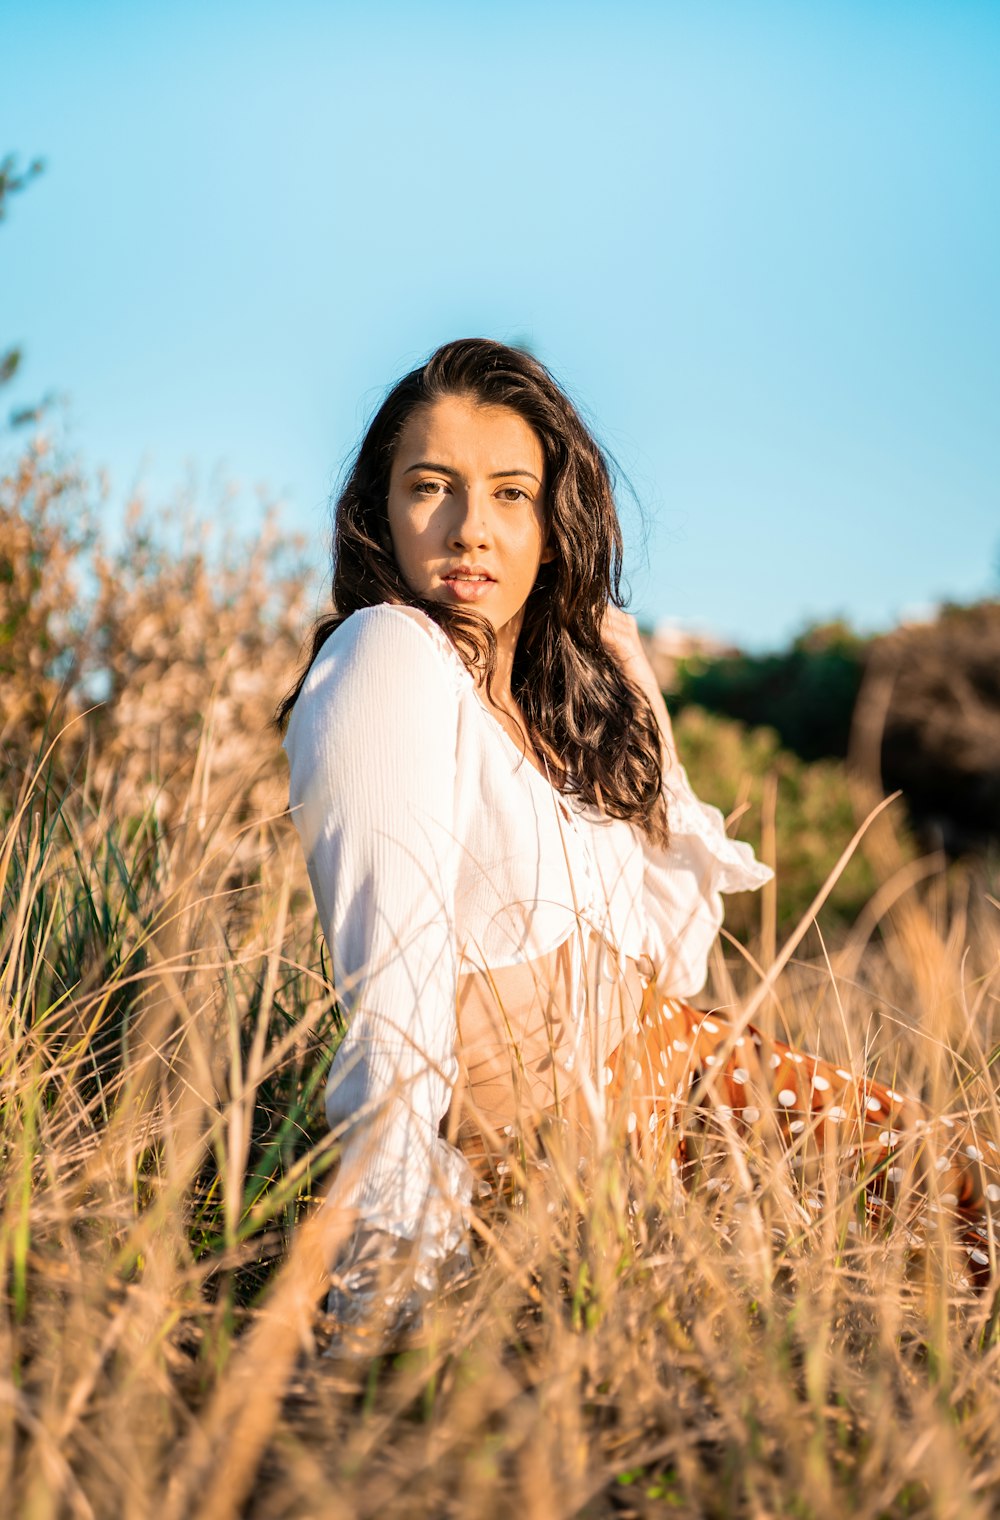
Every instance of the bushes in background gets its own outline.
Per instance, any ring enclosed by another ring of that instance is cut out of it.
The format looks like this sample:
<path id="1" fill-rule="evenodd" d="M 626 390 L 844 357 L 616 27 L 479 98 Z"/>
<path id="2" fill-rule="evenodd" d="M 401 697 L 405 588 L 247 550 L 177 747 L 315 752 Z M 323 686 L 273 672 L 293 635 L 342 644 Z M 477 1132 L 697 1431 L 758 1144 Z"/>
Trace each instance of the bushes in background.
<path id="1" fill-rule="evenodd" d="M 946 606 L 932 623 L 904 625 L 889 634 L 864 641 L 840 623 L 813 628 L 796 639 L 788 650 L 761 656 L 743 654 L 681 662 L 670 701 L 674 712 L 683 713 L 695 704 L 719 716 L 773 729 L 782 746 L 806 762 L 851 759 L 876 776 L 884 791 L 903 790 L 914 828 L 928 847 L 945 849 L 951 856 L 984 851 L 1000 838 L 1000 600 L 988 599 L 967 607 Z"/>

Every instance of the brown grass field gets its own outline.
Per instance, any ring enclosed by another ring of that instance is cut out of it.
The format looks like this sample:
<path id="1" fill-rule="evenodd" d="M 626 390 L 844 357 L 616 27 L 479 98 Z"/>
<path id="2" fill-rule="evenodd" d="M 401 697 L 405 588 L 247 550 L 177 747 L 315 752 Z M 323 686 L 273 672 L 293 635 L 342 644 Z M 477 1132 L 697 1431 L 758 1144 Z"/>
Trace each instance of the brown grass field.
<path id="1" fill-rule="evenodd" d="M 86 629 L 72 623 L 81 601 L 64 505 L 78 487 L 37 450 L 1 484 L 5 531 L 21 522 L 39 573 L 2 594 L 14 655 L 3 673 L 3 740 L 10 757 L 0 809 L 0 972 L 3 1210 L 0 1226 L 0 1507 L 26 1517 L 397 1517 L 852 1516 L 988 1517 L 1000 1507 L 1000 1294 L 974 1285 L 945 1209 L 915 1243 L 905 1187 L 893 1214 L 872 1217 L 850 1168 L 811 1158 L 807 1135 L 791 1160 L 722 1126 L 711 1158 L 682 1193 L 664 1156 L 647 1162 L 596 1141 L 583 1188 L 573 1167 L 530 1170 L 476 1224 L 474 1279 L 432 1306 L 421 1336 L 353 1361 L 324 1357 L 323 1261 L 332 1246 L 319 1205 L 335 1150 L 322 1125 L 322 1089 L 337 1023 L 268 713 L 291 676 L 307 618 L 298 571 L 276 569 L 272 538 L 252 554 L 212 560 L 196 545 L 171 558 L 134 532 L 117 557 L 93 558 Z M 733 912 L 741 936 L 720 941 L 706 1002 L 756 1010 L 758 1023 L 1000 1136 L 994 1061 L 1000 1046 L 1000 906 L 984 875 L 923 858 L 899 833 L 895 803 L 866 830 L 828 899 L 789 922 L 781 906 L 781 790 L 764 775 L 747 779 L 748 820 L 779 869 L 779 886 Z M 842 881 L 862 863 L 869 895 L 850 921 L 829 916 Z M 827 886 L 852 838 L 839 791 L 829 810 Z M 75 660 L 71 681 L 42 643 L 43 635 Z M 711 751 L 701 718 L 691 743 Z"/>

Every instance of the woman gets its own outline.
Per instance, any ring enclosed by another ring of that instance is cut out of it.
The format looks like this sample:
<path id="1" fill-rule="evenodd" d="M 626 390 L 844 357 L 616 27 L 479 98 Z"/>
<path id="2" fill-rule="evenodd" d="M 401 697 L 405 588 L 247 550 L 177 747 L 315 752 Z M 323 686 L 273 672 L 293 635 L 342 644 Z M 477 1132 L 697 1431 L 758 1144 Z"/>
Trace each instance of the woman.
<path id="1" fill-rule="evenodd" d="M 695 799 L 674 750 L 669 718 L 633 622 L 618 609 L 622 545 L 607 463 L 567 397 L 533 357 L 489 340 L 451 342 L 392 388 L 367 431 L 336 508 L 332 615 L 318 624 L 307 671 L 283 705 L 293 809 L 348 1026 L 330 1072 L 326 1114 L 344 1140 L 331 1202 L 354 1231 L 330 1303 L 341 1315 L 358 1311 L 385 1261 L 399 1263 L 397 1304 L 408 1309 L 407 1284 L 425 1291 L 462 1264 L 475 1167 L 481 1190 L 502 1174 L 504 1146 L 560 1114 L 601 1133 L 612 1098 L 621 1096 L 630 1144 L 656 1145 L 690 1091 L 746 1125 L 778 1121 L 787 1140 L 853 1123 L 863 1161 L 884 1160 L 913 1108 L 898 1094 L 688 1007 L 706 979 L 707 956 L 722 919 L 721 893 L 759 887 L 771 873 L 725 834 L 720 813 Z M 970 1211 L 994 1185 L 971 1156 L 955 1166 L 954 1203 Z"/>

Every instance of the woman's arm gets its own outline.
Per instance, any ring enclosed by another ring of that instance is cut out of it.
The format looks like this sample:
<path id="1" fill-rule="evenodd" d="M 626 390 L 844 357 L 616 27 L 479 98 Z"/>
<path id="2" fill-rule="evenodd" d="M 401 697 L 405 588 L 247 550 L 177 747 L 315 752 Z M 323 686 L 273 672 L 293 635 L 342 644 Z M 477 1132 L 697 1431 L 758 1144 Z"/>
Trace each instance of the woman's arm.
<path id="1" fill-rule="evenodd" d="M 454 832 L 457 714 L 456 674 L 424 628 L 403 610 L 381 605 L 355 614 L 338 629 L 316 661 L 295 706 L 286 739 L 292 811 L 303 845 L 321 924 L 332 958 L 337 993 L 348 1014 L 348 1031 L 335 1057 L 327 1091 L 327 1116 L 344 1137 L 340 1168 L 327 1203 L 354 1218 L 360 1231 L 375 1230 L 414 1244 L 426 1275 L 462 1241 L 471 1180 L 465 1160 L 437 1133 L 455 1081 L 456 933 L 454 906 L 458 850 Z"/>
<path id="2" fill-rule="evenodd" d="M 676 759 L 676 753 L 670 717 L 660 688 L 642 644 L 636 618 L 610 604 L 605 613 L 602 631 L 605 644 L 618 661 L 625 674 L 647 699 L 659 726 L 663 744 L 665 770 Z"/>
<path id="3" fill-rule="evenodd" d="M 664 778 L 670 839 L 666 848 L 645 843 L 644 905 L 647 928 L 646 952 L 656 969 L 658 982 L 665 994 L 687 998 L 699 992 L 706 981 L 708 955 L 724 919 L 722 893 L 757 889 L 772 876 L 771 870 L 756 860 L 749 845 L 728 838 L 722 813 L 697 799 L 678 757 L 668 711 L 642 644 L 635 619 L 617 608 L 609 607 L 604 624 L 605 640 L 629 678 L 647 698 L 659 724 L 664 750 Z"/>

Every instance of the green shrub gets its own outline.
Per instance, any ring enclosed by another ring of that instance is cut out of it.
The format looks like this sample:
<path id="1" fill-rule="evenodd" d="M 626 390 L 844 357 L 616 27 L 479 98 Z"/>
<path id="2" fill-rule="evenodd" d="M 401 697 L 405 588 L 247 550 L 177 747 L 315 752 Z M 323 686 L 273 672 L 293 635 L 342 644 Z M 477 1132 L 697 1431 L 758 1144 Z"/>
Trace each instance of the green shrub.
<path id="1" fill-rule="evenodd" d="M 697 793 L 728 815 L 737 814 L 731 832 L 767 856 L 769 852 L 761 843 L 764 830 L 773 826 L 778 870 L 777 911 L 779 929 L 788 929 L 801 918 L 855 831 L 856 824 L 845 765 L 835 760 L 804 761 L 781 746 L 778 736 L 772 728 L 750 727 L 692 706 L 680 713 L 675 725 L 678 747 Z M 856 853 L 845 869 L 823 911 L 822 923 L 850 924 L 877 887 L 871 868 L 862 853 Z M 761 908 L 759 894 L 741 894 L 730 899 L 726 926 L 744 938 L 760 921 Z M 765 814 L 773 810 L 773 823 Z"/>

